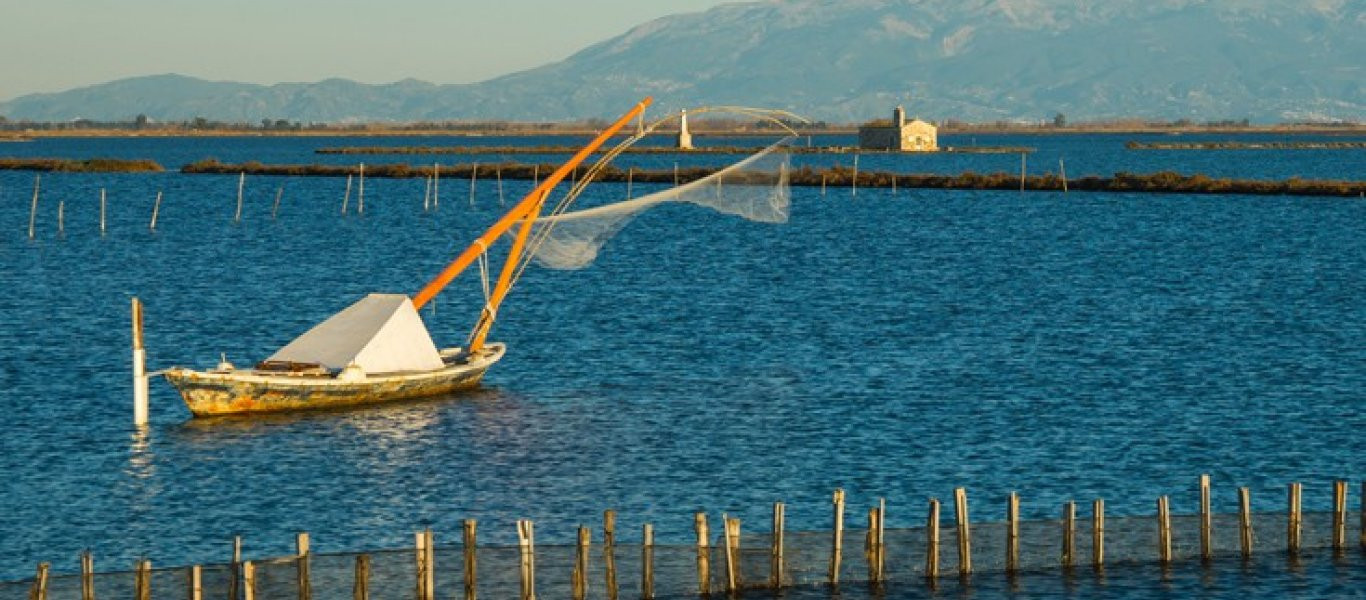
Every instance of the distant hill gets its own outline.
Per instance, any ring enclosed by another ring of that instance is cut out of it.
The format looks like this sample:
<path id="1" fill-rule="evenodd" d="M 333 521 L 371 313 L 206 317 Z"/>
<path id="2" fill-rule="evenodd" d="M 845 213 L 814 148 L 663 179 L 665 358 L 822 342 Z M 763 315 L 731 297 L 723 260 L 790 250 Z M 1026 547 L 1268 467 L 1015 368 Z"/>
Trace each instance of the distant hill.
<path id="1" fill-rule="evenodd" d="M 14 120 L 129 119 L 140 113 L 162 120 L 211 119 L 256 122 L 264 118 L 330 122 L 471 119 L 553 120 L 613 115 L 649 93 L 662 109 L 727 103 L 782 108 L 820 119 L 851 122 L 883 115 L 900 102 L 912 113 L 933 120 L 1047 119 L 1060 112 L 1073 120 L 1124 117 L 1278 120 L 1366 120 L 1366 4 L 1359 0 L 785 0 L 726 4 L 702 13 L 672 16 L 647 23 L 556 63 L 476 84 L 438 85 L 412 80 L 377 86 L 341 80 L 267 86 L 209 81 L 174 75 L 134 78 L 52 94 L 35 94 L 0 103 L 0 114 Z"/>

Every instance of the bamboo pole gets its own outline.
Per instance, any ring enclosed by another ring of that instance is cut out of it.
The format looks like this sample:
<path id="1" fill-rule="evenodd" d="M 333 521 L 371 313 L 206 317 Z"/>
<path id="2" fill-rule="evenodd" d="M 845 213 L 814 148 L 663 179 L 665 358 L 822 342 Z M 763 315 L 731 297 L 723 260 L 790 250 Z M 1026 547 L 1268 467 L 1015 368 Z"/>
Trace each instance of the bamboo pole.
<path id="1" fill-rule="evenodd" d="M 1252 554 L 1253 542 L 1252 517 L 1250 503 L 1250 492 L 1248 487 L 1242 487 L 1238 489 L 1239 505 L 1240 537 L 1240 545 L 1241 553 L 1244 559 L 1250 558 Z"/>
<path id="2" fill-rule="evenodd" d="M 243 580 L 244 584 L 243 589 L 243 596 L 244 600 L 256 600 L 256 580 L 255 565 L 250 561 L 246 561 L 242 563 Z"/>
<path id="3" fill-rule="evenodd" d="M 140 300 L 136 296 L 132 300 L 132 346 L 134 413 L 134 425 L 141 427 L 148 423 L 149 415 L 149 377 L 146 372 L 146 352 L 143 342 L 143 307 Z"/>
<path id="4" fill-rule="evenodd" d="M 273 203 L 271 215 L 273 221 L 277 216 L 283 192 L 283 186 L 278 186 L 276 195 Z"/>
<path id="5" fill-rule="evenodd" d="M 32 241 L 35 237 L 36 214 L 40 190 L 41 175 L 35 175 L 34 191 L 32 197 L 29 226 L 28 231 L 28 238 Z"/>
<path id="6" fill-rule="evenodd" d="M 239 586 L 242 575 L 242 539 L 240 535 L 235 535 L 233 539 L 231 558 L 229 566 L 229 574 L 230 578 L 228 592 L 228 600 L 238 600 L 239 596 Z"/>
<path id="7" fill-rule="evenodd" d="M 1299 553 L 1301 546 L 1302 516 L 1302 485 L 1298 483 L 1290 483 L 1288 489 L 1287 549 L 1288 552 L 1293 555 Z"/>
<path id="8" fill-rule="evenodd" d="M 776 589 L 783 587 L 785 566 L 784 546 L 785 530 L 785 503 L 776 501 L 773 506 L 773 513 L 771 542 L 770 577 L 769 584 L 771 588 Z"/>
<path id="9" fill-rule="evenodd" d="M 1212 527 L 1211 486 L 1209 474 L 1202 474 L 1199 481 L 1200 491 L 1200 536 L 1201 560 L 1208 561 L 1213 560 Z"/>
<path id="10" fill-rule="evenodd" d="M 237 199 L 236 210 L 234 219 L 234 223 L 239 223 L 241 220 L 243 205 L 243 196 L 245 177 L 245 173 L 241 172 L 239 175 L 239 184 L 237 190 Z"/>
<path id="11" fill-rule="evenodd" d="M 64 200 L 59 200 L 58 209 L 57 216 L 58 214 L 58 232 L 59 236 L 64 235 Z"/>
<path id="12" fill-rule="evenodd" d="M 102 236 L 106 233 L 106 190 L 102 187 L 100 190 L 100 232 Z"/>
<path id="13" fill-rule="evenodd" d="M 356 556 L 355 563 L 355 573 L 353 587 L 353 600 L 370 600 L 369 586 L 371 563 L 370 555 L 362 553 Z"/>
<path id="14" fill-rule="evenodd" d="M 605 584 L 608 600 L 617 600 L 618 596 L 617 570 L 615 560 L 615 536 L 616 514 L 614 510 L 608 509 L 604 513 L 603 552 L 605 575 Z"/>
<path id="15" fill-rule="evenodd" d="M 642 583 L 641 596 L 642 600 L 653 600 L 654 596 L 654 530 L 652 524 L 646 522 L 643 526 L 642 551 Z"/>
<path id="16" fill-rule="evenodd" d="M 469 200 L 471 208 L 475 207 L 477 174 L 479 165 L 476 161 L 472 166 L 470 173 L 470 183 Z"/>
<path id="17" fill-rule="evenodd" d="M 352 185 L 352 176 L 348 173 L 345 187 L 343 203 L 341 209 L 341 214 L 346 216 L 349 203 L 350 192 Z"/>
<path id="18" fill-rule="evenodd" d="M 202 567 L 199 565 L 192 565 L 188 571 L 188 600 L 202 600 L 203 596 L 202 581 Z"/>
<path id="19" fill-rule="evenodd" d="M 477 600 L 477 521 L 473 519 L 468 519 L 463 522 L 464 580 L 464 600 Z"/>
<path id="20" fill-rule="evenodd" d="M 439 177 L 440 167 L 439 163 L 434 163 L 432 181 L 432 206 L 433 210 L 439 210 Z"/>
<path id="21" fill-rule="evenodd" d="M 586 526 L 580 526 L 578 532 L 574 566 L 572 574 L 572 593 L 574 600 L 585 600 L 587 596 L 588 584 L 588 569 L 590 545 L 590 532 Z"/>
<path id="22" fill-rule="evenodd" d="M 940 531 L 940 501 L 933 497 L 929 502 L 929 510 L 926 530 L 927 544 L 925 572 L 927 578 L 933 579 L 939 577 Z"/>
<path id="23" fill-rule="evenodd" d="M 81 567 L 81 600 L 95 600 L 93 554 L 87 549 L 81 553 L 80 559 Z"/>
<path id="24" fill-rule="evenodd" d="M 364 163 L 359 163 L 358 196 L 358 215 L 363 215 L 364 211 L 365 171 Z"/>
<path id="25" fill-rule="evenodd" d="M 957 536 L 959 560 L 959 571 L 962 576 L 970 575 L 972 571 L 970 528 L 967 497 L 965 488 L 955 488 L 955 503 L 957 527 Z"/>
<path id="26" fill-rule="evenodd" d="M 50 564 L 46 562 L 40 562 L 37 566 L 33 583 L 31 585 L 29 596 L 30 600 L 47 600 L 48 596 L 48 584 Z"/>
<path id="27" fill-rule="evenodd" d="M 159 214 L 159 208 L 163 195 L 162 191 L 159 190 L 156 195 L 154 202 L 154 208 L 149 225 L 149 230 L 155 231 L 157 219 Z"/>
<path id="28" fill-rule="evenodd" d="M 1006 571 L 1008 575 L 1015 575 L 1019 568 L 1019 498 L 1017 493 L 1012 491 L 1008 497 L 1006 516 L 1007 527 L 1006 536 Z"/>
<path id="29" fill-rule="evenodd" d="M 521 600 L 535 600 L 535 572 L 534 549 L 534 523 L 529 520 L 519 520 L 517 524 L 521 562 Z"/>
<path id="30" fill-rule="evenodd" d="M 700 595 L 710 595 L 710 541 L 706 513 L 699 512 L 694 514 L 694 527 L 696 535 L 698 590 Z"/>
<path id="31" fill-rule="evenodd" d="M 726 557 L 727 592 L 731 594 L 738 592 L 741 582 L 741 577 L 739 561 L 740 527 L 740 520 L 736 518 L 731 518 L 723 513 L 724 533 L 724 538 Z"/>
<path id="32" fill-rule="evenodd" d="M 311 555 L 309 533 L 301 532 L 296 535 L 296 552 L 297 586 L 299 600 L 311 600 L 310 559 Z"/>
<path id="33" fill-rule="evenodd" d="M 1332 546 L 1335 552 L 1339 553 L 1346 547 L 1347 495 L 1347 481 L 1334 481 L 1333 488 L 1333 497 Z"/>
<path id="34" fill-rule="evenodd" d="M 1103 569 L 1104 561 L 1104 540 L 1105 524 L 1104 499 L 1095 499 L 1093 503 L 1092 544 L 1092 563 L 1095 569 Z"/>
<path id="35" fill-rule="evenodd" d="M 845 502 L 845 493 L 843 489 L 836 489 L 833 494 L 832 503 L 834 508 L 833 521 L 833 533 L 832 546 L 828 579 L 831 586 L 839 584 L 842 554 Z"/>
<path id="36" fill-rule="evenodd" d="M 1165 565 L 1171 562 L 1172 556 L 1171 524 L 1170 517 L 1169 500 L 1167 496 L 1160 496 L 1157 501 L 1158 523 L 1159 532 L 1158 539 L 1158 548 L 1159 562 Z"/>
<path id="37" fill-rule="evenodd" d="M 1073 500 L 1064 504 L 1063 513 L 1061 565 L 1065 570 L 1073 569 L 1075 562 L 1076 504 Z"/>

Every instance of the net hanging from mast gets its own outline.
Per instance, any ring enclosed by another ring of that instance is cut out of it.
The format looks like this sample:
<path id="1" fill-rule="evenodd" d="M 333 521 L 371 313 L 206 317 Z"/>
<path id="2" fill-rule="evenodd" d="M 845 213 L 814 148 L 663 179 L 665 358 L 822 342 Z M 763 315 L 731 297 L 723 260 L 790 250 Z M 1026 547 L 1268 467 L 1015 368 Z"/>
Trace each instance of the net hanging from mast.
<path id="1" fill-rule="evenodd" d="M 593 263 L 603 246 L 635 217 L 654 207 L 665 204 L 687 203 L 710 208 L 718 212 L 764 223 L 784 223 L 788 218 L 790 201 L 789 176 L 790 158 L 786 148 L 792 137 L 788 137 L 755 154 L 706 177 L 634 199 L 566 213 L 570 201 L 561 201 L 549 215 L 538 219 L 533 230 L 533 240 L 528 252 L 530 259 L 545 267 L 556 269 L 581 269 Z"/>

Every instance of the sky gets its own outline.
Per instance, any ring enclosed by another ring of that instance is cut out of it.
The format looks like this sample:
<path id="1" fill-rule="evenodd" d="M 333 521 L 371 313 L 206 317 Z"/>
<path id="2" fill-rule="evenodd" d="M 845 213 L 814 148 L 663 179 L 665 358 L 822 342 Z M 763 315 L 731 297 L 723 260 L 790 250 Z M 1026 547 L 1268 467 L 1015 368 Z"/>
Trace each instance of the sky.
<path id="1" fill-rule="evenodd" d="M 339 77 L 370 83 L 387 83 L 411 77 L 441 84 L 474 82 L 560 60 L 586 46 L 624 32 L 638 24 L 672 14 L 701 11 L 724 2 L 712 0 L 5 0 L 0 16 L 0 101 L 35 92 L 52 92 L 134 76 L 174 73 L 210 79 L 256 83 L 303 82 Z"/>

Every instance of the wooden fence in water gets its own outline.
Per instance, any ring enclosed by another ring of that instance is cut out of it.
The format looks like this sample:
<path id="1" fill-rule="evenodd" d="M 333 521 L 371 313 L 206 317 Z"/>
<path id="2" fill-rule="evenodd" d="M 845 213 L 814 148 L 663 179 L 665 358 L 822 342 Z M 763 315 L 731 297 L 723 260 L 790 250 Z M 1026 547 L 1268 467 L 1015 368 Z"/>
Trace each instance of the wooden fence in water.
<path id="1" fill-rule="evenodd" d="M 943 524 L 941 501 L 931 498 L 924 507 L 925 526 L 901 529 L 886 529 L 887 502 L 882 498 L 869 508 L 865 526 L 847 528 L 845 492 L 837 489 L 832 498 L 830 531 L 786 532 L 786 505 L 774 503 L 771 521 L 746 534 L 739 520 L 722 514 L 718 535 L 704 512 L 693 515 L 695 544 L 655 544 L 653 525 L 643 524 L 638 544 L 619 543 L 615 511 L 606 511 L 598 540 L 587 527 L 579 527 L 576 544 L 536 546 L 532 521 L 517 521 L 517 545 L 479 545 L 477 522 L 464 520 L 458 544 L 440 546 L 432 530 L 417 531 L 412 549 L 327 554 L 312 553 L 308 533 L 298 533 L 294 555 L 245 561 L 240 538 L 233 540 L 231 561 L 219 564 L 154 569 L 150 561 L 138 560 L 131 571 L 97 574 L 90 553 L 81 554 L 78 574 L 53 575 L 49 563 L 40 563 L 33 579 L 0 584 L 0 597 L 29 599 L 166 598 L 247 600 L 337 598 L 465 598 L 570 598 L 643 599 L 738 593 L 742 590 L 919 580 L 932 587 L 939 578 L 983 576 L 995 572 L 1010 577 L 1024 571 L 1093 569 L 1101 572 L 1108 565 L 1243 557 L 1272 552 L 1295 558 L 1310 549 L 1330 549 L 1337 556 L 1356 545 L 1366 553 L 1366 502 L 1354 516 L 1348 508 L 1348 482 L 1333 483 L 1331 512 L 1303 512 L 1303 486 L 1289 484 L 1285 513 L 1252 513 L 1249 488 L 1239 488 L 1236 513 L 1216 513 L 1212 505 L 1208 475 L 1200 477 L 1200 505 L 1195 513 L 1173 517 L 1168 496 L 1157 497 L 1153 515 L 1106 517 L 1103 500 L 1094 500 L 1083 518 L 1075 502 L 1064 503 L 1058 520 L 1020 520 L 1020 497 L 1012 492 L 1006 500 L 1004 521 L 972 523 L 965 489 L 954 490 L 952 521 Z"/>

